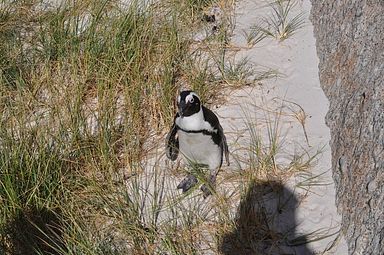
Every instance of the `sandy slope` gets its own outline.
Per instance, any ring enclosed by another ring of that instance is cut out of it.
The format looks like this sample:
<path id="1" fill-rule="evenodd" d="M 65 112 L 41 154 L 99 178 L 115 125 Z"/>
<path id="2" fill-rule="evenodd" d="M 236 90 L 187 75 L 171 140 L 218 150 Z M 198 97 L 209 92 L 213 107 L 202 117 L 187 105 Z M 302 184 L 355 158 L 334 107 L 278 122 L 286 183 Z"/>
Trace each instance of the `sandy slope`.
<path id="1" fill-rule="evenodd" d="M 324 173 L 316 182 L 331 184 L 311 187 L 310 192 L 305 195 L 303 189 L 293 188 L 301 180 L 298 178 L 290 180 L 290 187 L 301 202 L 296 211 L 297 232 L 309 233 L 321 229 L 332 229 L 329 233 L 335 232 L 339 229 L 340 216 L 336 213 L 335 200 L 335 193 L 331 173 L 331 157 L 328 143 L 330 138 L 329 130 L 325 123 L 324 118 L 328 108 L 328 102 L 320 87 L 318 76 L 318 60 L 315 49 L 315 40 L 313 34 L 313 28 L 308 18 L 311 6 L 309 0 L 302 0 L 295 8 L 295 12 L 305 12 L 305 26 L 290 38 L 282 42 L 271 39 L 264 40 L 251 49 L 242 48 L 235 56 L 238 60 L 246 56 L 255 66 L 260 65 L 277 70 L 282 74 L 279 78 L 267 80 L 259 88 L 247 88 L 232 94 L 228 99 L 228 103 L 216 111 L 220 116 L 224 127 L 234 147 L 234 141 L 240 130 L 244 129 L 242 113 L 245 109 L 255 115 L 259 122 L 260 129 L 265 128 L 261 120 L 265 115 L 266 109 L 275 109 L 282 105 L 286 114 L 281 119 L 281 129 L 284 142 L 283 147 L 285 152 L 295 153 L 300 150 L 306 150 L 313 153 L 318 149 L 322 149 L 322 153 L 315 167 L 311 170 L 314 175 Z M 241 31 L 247 29 L 270 9 L 263 1 L 257 1 L 243 0 L 238 2 L 236 13 L 236 28 L 232 43 L 239 46 L 247 46 Z M 305 123 L 305 128 L 308 134 L 309 146 L 306 142 L 302 127 L 292 113 L 301 110 L 298 106 L 286 101 L 291 101 L 300 105 L 304 110 L 306 118 Z M 313 251 L 323 251 L 335 236 L 308 244 Z M 347 254 L 347 249 L 343 238 L 328 254 Z"/>

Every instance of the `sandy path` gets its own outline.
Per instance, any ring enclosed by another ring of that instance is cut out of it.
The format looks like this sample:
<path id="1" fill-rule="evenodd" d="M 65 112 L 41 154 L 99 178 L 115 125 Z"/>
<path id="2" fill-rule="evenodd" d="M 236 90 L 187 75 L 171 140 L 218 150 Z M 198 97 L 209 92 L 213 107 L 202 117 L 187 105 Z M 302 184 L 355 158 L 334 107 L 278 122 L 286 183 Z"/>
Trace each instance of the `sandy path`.
<path id="1" fill-rule="evenodd" d="M 311 171 L 315 175 L 326 172 L 316 182 L 330 183 L 330 185 L 313 186 L 302 201 L 296 211 L 297 232 L 309 233 L 321 229 L 331 229 L 329 233 L 335 232 L 339 229 L 340 216 L 336 213 L 335 200 L 335 193 L 331 173 L 331 157 L 329 144 L 330 134 L 324 120 L 328 107 L 328 102 L 320 87 L 318 76 L 318 60 L 315 48 L 315 40 L 313 34 L 313 28 L 309 20 L 310 0 L 303 0 L 293 9 L 296 13 L 305 12 L 305 26 L 291 37 L 282 42 L 272 39 L 267 39 L 251 49 L 241 49 L 236 55 L 237 60 L 246 57 L 254 64 L 274 69 L 281 73 L 281 77 L 264 81 L 261 87 L 255 88 L 247 88 L 236 92 L 230 96 L 226 105 L 216 110 L 222 119 L 223 126 L 232 142 L 240 130 L 244 128 L 242 114 L 243 109 L 253 108 L 246 103 L 256 104 L 255 110 L 265 108 L 276 98 L 297 103 L 303 108 L 306 115 L 305 128 L 308 135 L 309 147 L 306 142 L 302 127 L 293 115 L 282 117 L 282 129 L 285 143 L 283 147 L 286 152 L 293 152 L 304 149 L 313 153 L 318 149 L 322 148 L 322 153 L 318 161 Z M 238 4 L 236 11 L 236 28 L 232 43 L 239 46 L 247 46 L 242 33 L 242 29 L 247 29 L 259 19 L 269 9 L 260 1 L 241 0 Z M 311 243 L 309 247 L 316 252 L 324 250 L 335 236 Z M 327 254 L 347 254 L 347 247 L 343 239 Z M 297 197 L 303 198 L 304 192 L 301 188 L 293 190 Z M 301 180 L 297 178 L 290 181 L 292 188 Z M 285 101 L 284 105 L 299 110 L 300 108 Z M 260 128 L 264 128 L 261 123 Z"/>

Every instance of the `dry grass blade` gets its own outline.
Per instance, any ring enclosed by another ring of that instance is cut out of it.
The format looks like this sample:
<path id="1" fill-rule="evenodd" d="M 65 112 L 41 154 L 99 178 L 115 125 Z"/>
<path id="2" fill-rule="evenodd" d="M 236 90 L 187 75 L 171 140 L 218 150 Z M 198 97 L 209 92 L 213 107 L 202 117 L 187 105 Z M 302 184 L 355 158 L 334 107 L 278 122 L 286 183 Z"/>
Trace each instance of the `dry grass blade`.
<path id="1" fill-rule="evenodd" d="M 288 106 L 289 110 L 291 110 L 294 116 L 299 122 L 302 127 L 306 141 L 308 146 L 310 146 L 308 136 L 305 127 L 305 123 L 307 116 L 302 106 L 294 102 L 287 100 L 284 99 L 284 101 L 292 105 L 294 105 L 299 108 L 299 111 L 295 111 L 292 107 Z"/>

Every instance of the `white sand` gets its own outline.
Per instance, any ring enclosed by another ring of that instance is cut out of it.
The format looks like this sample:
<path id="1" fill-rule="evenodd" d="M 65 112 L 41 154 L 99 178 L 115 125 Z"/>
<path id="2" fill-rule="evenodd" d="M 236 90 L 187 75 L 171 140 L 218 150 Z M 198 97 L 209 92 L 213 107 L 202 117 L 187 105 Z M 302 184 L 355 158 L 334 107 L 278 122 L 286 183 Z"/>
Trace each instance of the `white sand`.
<path id="1" fill-rule="evenodd" d="M 259 110 L 274 105 L 282 100 L 275 100 L 274 104 L 271 99 L 278 98 L 299 104 L 304 110 L 306 115 L 305 128 L 307 132 L 310 146 L 306 144 L 302 126 L 298 122 L 293 115 L 281 117 L 282 129 L 285 143 L 283 147 L 285 151 L 294 153 L 301 150 L 307 150 L 313 152 L 321 148 L 323 152 L 316 164 L 310 171 L 315 175 L 325 172 L 318 181 L 331 185 L 313 186 L 296 211 L 297 232 L 308 233 L 322 229 L 330 229 L 329 234 L 338 231 L 340 223 L 340 217 L 337 213 L 335 203 L 335 193 L 331 170 L 331 157 L 329 144 L 330 136 L 329 129 L 326 125 L 324 120 L 328 107 L 328 102 L 320 87 L 318 75 L 318 60 L 315 47 L 315 40 L 313 34 L 313 28 L 308 18 L 311 5 L 309 0 L 303 0 L 294 8 L 296 13 L 305 12 L 305 26 L 291 37 L 282 42 L 272 39 L 266 39 L 251 49 L 242 48 L 236 55 L 237 60 L 246 57 L 256 65 L 260 65 L 278 70 L 283 76 L 276 79 L 271 79 L 263 82 L 262 86 L 258 88 L 247 88 L 231 94 L 226 105 L 216 110 L 221 119 L 222 125 L 234 147 L 234 139 L 239 137 L 239 130 L 244 128 L 242 114 L 243 108 L 251 111 L 259 109 L 257 115 L 259 119 L 265 114 L 265 110 Z M 243 0 L 238 3 L 236 11 L 236 28 L 232 43 L 238 46 L 247 46 L 241 31 L 246 30 L 270 9 L 263 1 L 255 1 Z M 310 248 L 317 252 L 323 251 L 336 237 L 332 237 L 308 244 Z M 347 254 L 347 247 L 342 237 L 340 242 L 328 254 Z M 297 197 L 302 198 L 304 194 L 303 189 L 294 189 Z M 287 106 L 291 106 L 296 110 L 301 109 L 293 104 L 282 102 Z M 291 179 L 291 189 L 300 179 Z M 252 109 L 247 102 L 254 103 L 257 107 Z M 286 107 L 284 111 L 290 113 Z M 266 127 L 261 124 L 260 128 Z"/>

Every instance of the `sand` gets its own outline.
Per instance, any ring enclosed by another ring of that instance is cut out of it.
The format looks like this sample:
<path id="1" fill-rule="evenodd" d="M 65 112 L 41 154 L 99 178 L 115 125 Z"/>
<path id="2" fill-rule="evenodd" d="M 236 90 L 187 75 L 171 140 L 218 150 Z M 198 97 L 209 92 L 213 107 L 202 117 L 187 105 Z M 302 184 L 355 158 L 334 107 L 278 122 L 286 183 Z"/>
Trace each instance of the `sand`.
<path id="1" fill-rule="evenodd" d="M 238 61 L 246 57 L 255 68 L 270 69 L 278 70 L 279 77 L 262 81 L 259 86 L 246 88 L 232 92 L 227 98 L 228 102 L 216 111 L 229 138 L 229 142 L 232 147 L 236 146 L 235 141 L 241 141 L 238 134 L 246 129 L 244 123 L 244 110 L 254 116 L 261 133 L 265 133 L 263 119 L 267 115 L 273 117 L 274 113 L 270 113 L 269 110 L 283 108 L 283 115 L 280 120 L 281 124 L 281 136 L 284 141 L 282 147 L 285 153 L 298 153 L 303 150 L 313 154 L 318 150 L 322 151 L 315 164 L 310 170 L 313 176 L 322 175 L 315 182 L 328 185 L 311 186 L 308 193 L 303 189 L 297 188 L 297 184 L 303 180 L 299 177 L 292 177 L 288 182 L 287 186 L 296 195 L 300 202 L 295 212 L 296 226 L 296 233 L 310 233 L 317 230 L 327 230 L 323 234 L 330 234 L 338 231 L 340 227 L 340 217 L 337 212 L 335 204 L 335 193 L 331 168 L 331 156 L 329 144 L 330 136 L 329 129 L 325 123 L 325 117 L 329 104 L 320 86 L 318 75 L 318 58 L 316 54 L 315 41 L 313 34 L 313 28 L 309 20 L 309 14 L 311 5 L 309 0 L 299 1 L 292 14 L 304 12 L 305 25 L 292 36 L 281 42 L 273 38 L 265 40 L 251 48 L 247 48 L 246 42 L 243 36 L 243 30 L 248 30 L 251 25 L 255 23 L 271 9 L 263 1 L 254 1 L 242 0 L 237 3 L 236 14 L 236 26 L 231 44 L 238 46 L 237 54 L 233 53 Z M 336 237 L 336 235 L 308 244 L 311 250 L 317 252 L 324 251 Z M 342 237 L 327 254 L 347 254 L 347 249 L 344 239 Z M 308 144 L 305 138 L 303 127 L 294 115 L 295 111 L 305 117 L 305 128 L 308 138 Z M 304 111 L 300 111 L 300 106 Z"/>

